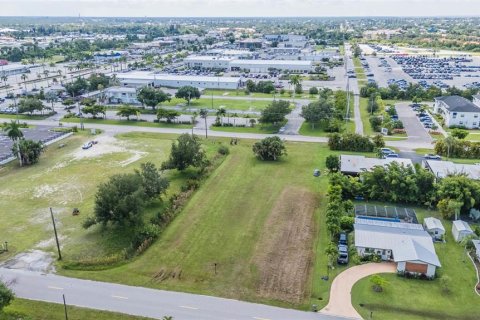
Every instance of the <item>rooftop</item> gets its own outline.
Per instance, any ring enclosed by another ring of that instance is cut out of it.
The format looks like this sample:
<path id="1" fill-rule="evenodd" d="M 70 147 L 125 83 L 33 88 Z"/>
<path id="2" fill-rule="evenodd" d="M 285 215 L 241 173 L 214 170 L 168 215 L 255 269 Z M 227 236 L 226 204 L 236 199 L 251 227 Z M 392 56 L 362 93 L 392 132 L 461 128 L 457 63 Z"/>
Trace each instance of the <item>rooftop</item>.
<path id="1" fill-rule="evenodd" d="M 293 65 L 300 66 L 309 67 L 313 64 L 312 63 L 311 61 L 301 60 L 258 60 L 246 59 L 243 59 L 239 60 L 232 60 L 231 63 L 233 66 L 234 64 L 241 65 Z"/>
<path id="2" fill-rule="evenodd" d="M 453 222 L 453 226 L 457 229 L 455 230 L 461 231 L 465 231 L 470 233 L 474 233 L 473 232 L 468 223 L 464 221 L 460 220 L 456 220 L 454 221 Z"/>
<path id="3" fill-rule="evenodd" d="M 428 230 L 435 229 L 439 229 L 445 231 L 445 230 L 440 220 L 436 218 L 432 217 L 428 217 L 424 219 L 424 223 L 426 227 Z"/>
<path id="4" fill-rule="evenodd" d="M 478 106 L 472 102 L 467 99 L 460 96 L 459 96 L 453 95 L 455 96 L 446 96 L 436 97 L 435 100 L 443 101 L 447 106 L 447 110 L 454 112 L 479 112 L 480 114 L 480 106 Z"/>
<path id="5" fill-rule="evenodd" d="M 380 249 L 387 250 L 392 250 L 394 262 L 407 261 L 420 261 L 440 267 L 441 265 L 434 248 L 431 236 L 425 230 L 424 232 L 422 225 L 403 223 L 376 221 L 373 224 L 370 220 L 356 218 L 354 226 L 355 232 L 355 246 L 359 247 Z"/>
<path id="6" fill-rule="evenodd" d="M 443 178 L 452 175 L 464 174 L 471 179 L 480 180 L 480 165 L 476 164 L 462 164 L 454 163 L 450 161 L 426 160 L 424 162 L 424 166 L 432 171 L 435 176 L 439 178 Z"/>
<path id="7" fill-rule="evenodd" d="M 147 80 L 154 81 L 152 80 L 161 81 L 176 81 L 209 82 L 232 83 L 238 83 L 240 80 L 240 78 L 234 77 L 223 77 L 201 76 L 178 75 L 168 74 L 156 74 L 152 72 L 144 71 L 134 71 L 136 72 L 121 73 L 117 74 L 117 78 L 123 80 Z"/>
<path id="8" fill-rule="evenodd" d="M 341 172 L 352 173 L 358 173 L 371 170 L 376 166 L 385 166 L 390 163 L 395 162 L 401 165 L 405 166 L 409 165 L 413 167 L 413 163 L 410 159 L 400 158 L 388 158 L 384 159 L 374 158 L 368 158 L 364 156 L 352 155 L 341 155 L 340 159 L 341 161 Z"/>

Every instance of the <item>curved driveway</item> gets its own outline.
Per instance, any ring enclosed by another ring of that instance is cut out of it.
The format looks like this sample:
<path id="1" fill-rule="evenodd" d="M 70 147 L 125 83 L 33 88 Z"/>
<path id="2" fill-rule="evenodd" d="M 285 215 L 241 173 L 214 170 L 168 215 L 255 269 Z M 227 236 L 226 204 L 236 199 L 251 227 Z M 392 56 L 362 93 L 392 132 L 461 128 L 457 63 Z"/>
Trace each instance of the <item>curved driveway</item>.
<path id="1" fill-rule="evenodd" d="M 370 275 L 381 273 L 396 273 L 396 267 L 394 263 L 370 263 L 368 264 L 360 265 L 348 269 L 338 275 L 334 280 L 331 286 L 329 304 L 319 312 L 326 315 L 332 315 L 355 319 L 362 319 L 361 317 L 351 304 L 351 291 L 354 284 L 361 279 Z"/>

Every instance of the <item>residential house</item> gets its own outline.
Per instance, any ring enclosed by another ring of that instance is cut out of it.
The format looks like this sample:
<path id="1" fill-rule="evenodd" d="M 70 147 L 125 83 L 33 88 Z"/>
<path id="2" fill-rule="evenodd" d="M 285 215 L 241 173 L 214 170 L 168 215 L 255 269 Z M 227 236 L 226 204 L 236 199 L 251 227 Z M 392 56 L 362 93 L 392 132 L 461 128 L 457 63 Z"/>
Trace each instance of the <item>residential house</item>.
<path id="1" fill-rule="evenodd" d="M 441 115 L 445 121 L 445 125 L 449 127 L 454 126 L 463 126 L 470 129 L 480 127 L 480 105 L 477 98 L 472 102 L 467 99 L 460 96 L 442 96 L 440 97 L 435 97 L 434 112 Z"/>
<path id="2" fill-rule="evenodd" d="M 352 155 L 340 155 L 340 170 L 343 174 L 352 175 L 358 175 L 363 172 L 372 170 L 376 166 L 385 166 L 391 163 L 395 162 L 401 165 L 414 167 L 412 162 L 410 159 L 402 158 L 388 158 L 384 159 L 374 158 L 368 158 L 364 156 Z"/>
<path id="3" fill-rule="evenodd" d="M 452 234 L 455 240 L 455 241 L 459 242 L 463 240 L 466 237 L 473 234 L 473 232 L 468 223 L 464 221 L 460 220 L 455 220 L 457 221 L 453 221 L 452 228 Z"/>

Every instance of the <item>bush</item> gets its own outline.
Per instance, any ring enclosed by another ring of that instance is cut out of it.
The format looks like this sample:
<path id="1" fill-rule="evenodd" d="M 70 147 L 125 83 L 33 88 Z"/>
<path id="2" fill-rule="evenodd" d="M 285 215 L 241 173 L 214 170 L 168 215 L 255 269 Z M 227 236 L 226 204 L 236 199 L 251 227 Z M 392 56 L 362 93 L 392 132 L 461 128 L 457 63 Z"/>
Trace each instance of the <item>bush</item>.
<path id="1" fill-rule="evenodd" d="M 342 216 L 340 219 L 340 226 L 342 230 L 349 232 L 353 231 L 354 217 L 346 216 Z"/>
<path id="2" fill-rule="evenodd" d="M 160 231 L 159 227 L 153 224 L 149 223 L 135 230 L 135 234 L 132 241 L 132 246 L 134 250 L 135 250 L 140 246 L 146 241 L 152 241 L 157 238 L 160 233 Z"/>
<path id="3" fill-rule="evenodd" d="M 12 291 L 1 281 L 0 282 L 0 312 L 7 306 L 9 305 L 14 298 L 14 295 Z"/>
<path id="4" fill-rule="evenodd" d="M 309 90 L 309 94 L 312 95 L 317 95 L 319 93 L 318 88 L 314 87 L 311 87 Z"/>
<path id="5" fill-rule="evenodd" d="M 380 117 L 376 116 L 371 116 L 369 119 L 369 121 L 373 131 L 378 132 L 382 131 L 381 130 L 382 123 L 382 119 Z"/>
<path id="6" fill-rule="evenodd" d="M 339 170 L 340 170 L 340 160 L 339 156 L 335 155 L 328 155 L 326 159 L 326 165 L 327 169 L 331 172 L 335 172 Z"/>
<path id="7" fill-rule="evenodd" d="M 374 143 L 369 138 L 358 134 L 352 133 L 338 134 L 340 133 L 331 133 L 329 137 L 328 143 L 330 150 L 353 151 L 360 152 L 373 152 L 375 147 Z"/>
<path id="8" fill-rule="evenodd" d="M 218 148 L 217 152 L 222 155 L 228 155 L 229 153 L 229 149 L 228 147 L 224 145 L 220 145 Z"/>
<path id="9" fill-rule="evenodd" d="M 276 161 L 282 156 L 287 155 L 286 149 L 284 143 L 277 135 L 273 137 L 268 137 L 258 142 L 253 145 L 252 149 L 255 155 L 261 160 Z"/>

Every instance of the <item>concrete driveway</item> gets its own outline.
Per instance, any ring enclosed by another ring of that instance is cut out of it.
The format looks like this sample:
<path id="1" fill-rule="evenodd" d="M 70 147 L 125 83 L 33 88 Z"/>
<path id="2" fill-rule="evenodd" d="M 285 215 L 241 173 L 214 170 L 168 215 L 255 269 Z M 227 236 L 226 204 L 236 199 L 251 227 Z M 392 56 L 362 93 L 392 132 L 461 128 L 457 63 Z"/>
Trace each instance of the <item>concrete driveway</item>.
<path id="1" fill-rule="evenodd" d="M 354 284 L 361 279 L 374 274 L 383 273 L 396 273 L 396 267 L 394 263 L 369 263 L 367 264 L 361 265 L 350 268 L 339 274 L 333 281 L 330 292 L 330 297 L 328 305 L 320 311 L 321 314 L 338 316 L 355 319 L 362 319 L 361 317 L 351 304 L 351 291 Z"/>

